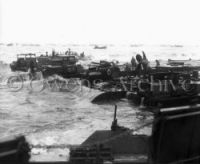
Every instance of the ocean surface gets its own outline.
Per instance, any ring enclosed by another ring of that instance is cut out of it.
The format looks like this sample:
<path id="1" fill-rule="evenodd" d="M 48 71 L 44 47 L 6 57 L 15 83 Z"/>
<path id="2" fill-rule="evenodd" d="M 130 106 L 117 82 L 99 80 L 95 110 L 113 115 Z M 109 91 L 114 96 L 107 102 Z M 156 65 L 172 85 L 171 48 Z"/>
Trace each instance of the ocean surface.
<path id="1" fill-rule="evenodd" d="M 20 72 L 15 73 L 11 72 L 8 64 L 15 60 L 16 60 L 16 54 L 25 53 L 33 53 L 40 54 L 48 51 L 49 53 L 54 49 L 59 52 L 64 52 L 68 50 L 68 48 L 79 53 L 84 52 L 87 57 L 82 63 L 86 64 L 92 61 L 107 60 L 117 60 L 121 63 L 130 62 L 131 58 L 142 51 L 145 51 L 148 58 L 153 66 L 155 63 L 155 59 L 158 59 L 164 63 L 168 59 L 200 59 L 200 46 L 164 45 L 107 45 L 107 49 L 94 49 L 94 45 L 51 45 L 7 44 L 1 44 L 0 47 L 0 138 L 16 135 L 25 135 L 32 147 L 31 153 L 32 155 L 31 160 L 65 160 L 68 158 L 69 146 L 75 144 L 79 144 L 85 140 L 88 136 L 96 130 L 110 129 L 111 124 L 113 119 L 114 105 L 118 105 L 118 111 L 117 115 L 119 124 L 133 129 L 141 126 L 153 118 L 149 113 L 142 113 L 134 106 L 126 100 L 122 100 L 108 103 L 103 105 L 92 104 L 91 100 L 102 92 L 84 87 L 78 86 L 78 89 L 70 91 L 61 91 L 56 88 L 46 88 L 40 92 L 40 81 L 34 85 L 34 89 L 30 87 L 30 81 L 26 80 L 22 88 L 18 91 L 14 91 L 6 86 L 6 81 L 10 76 L 18 74 L 25 74 Z M 140 133 L 149 135 L 151 132 L 151 127 L 147 127 L 135 133 Z"/>

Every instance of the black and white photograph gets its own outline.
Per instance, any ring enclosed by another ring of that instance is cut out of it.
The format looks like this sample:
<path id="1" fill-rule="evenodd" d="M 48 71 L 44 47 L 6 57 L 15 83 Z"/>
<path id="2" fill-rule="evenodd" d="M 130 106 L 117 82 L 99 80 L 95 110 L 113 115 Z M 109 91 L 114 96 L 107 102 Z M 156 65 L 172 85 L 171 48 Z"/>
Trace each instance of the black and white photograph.
<path id="1" fill-rule="evenodd" d="M 0 0 L 0 164 L 200 164 L 200 14 L 200 0 L 194 0 L 46 0 Z"/>

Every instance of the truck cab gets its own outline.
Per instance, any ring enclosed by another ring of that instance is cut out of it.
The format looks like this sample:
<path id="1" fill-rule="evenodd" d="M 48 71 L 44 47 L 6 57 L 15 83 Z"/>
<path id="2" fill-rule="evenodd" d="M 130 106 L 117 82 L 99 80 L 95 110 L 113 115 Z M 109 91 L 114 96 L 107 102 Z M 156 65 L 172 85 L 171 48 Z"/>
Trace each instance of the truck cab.
<path id="1" fill-rule="evenodd" d="M 10 66 L 11 70 L 14 71 L 20 71 L 27 72 L 30 66 L 31 61 L 32 62 L 36 65 L 34 66 L 37 66 L 36 54 L 28 53 L 30 54 L 18 54 L 17 56 L 17 60 L 11 63 Z"/>

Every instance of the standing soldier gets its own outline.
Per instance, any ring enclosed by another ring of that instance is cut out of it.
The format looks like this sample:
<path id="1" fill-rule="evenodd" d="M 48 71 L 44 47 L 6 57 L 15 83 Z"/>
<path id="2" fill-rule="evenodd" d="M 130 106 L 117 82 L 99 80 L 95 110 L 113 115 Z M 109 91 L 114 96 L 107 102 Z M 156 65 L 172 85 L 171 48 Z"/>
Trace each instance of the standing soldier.
<path id="1" fill-rule="evenodd" d="M 29 75 L 30 79 L 34 79 L 36 74 L 36 68 L 35 64 L 33 60 L 31 60 L 29 66 Z"/>
<path id="2" fill-rule="evenodd" d="M 131 62 L 132 71 L 134 71 L 136 69 L 137 65 L 136 61 L 134 57 L 132 57 Z"/>
<path id="3" fill-rule="evenodd" d="M 160 65 L 160 64 L 159 60 L 156 60 L 156 67 L 159 67 Z"/>
<path id="4" fill-rule="evenodd" d="M 142 51 L 143 57 L 142 61 L 143 59 L 143 63 L 147 63 L 145 64 L 149 65 L 149 62 L 144 51 Z"/>
<path id="5" fill-rule="evenodd" d="M 149 63 L 144 52 L 143 53 L 143 59 L 142 56 L 139 54 L 136 55 L 136 59 L 138 63 L 138 64 L 136 68 L 136 74 L 139 75 L 145 74 L 149 72 L 150 68 Z"/>

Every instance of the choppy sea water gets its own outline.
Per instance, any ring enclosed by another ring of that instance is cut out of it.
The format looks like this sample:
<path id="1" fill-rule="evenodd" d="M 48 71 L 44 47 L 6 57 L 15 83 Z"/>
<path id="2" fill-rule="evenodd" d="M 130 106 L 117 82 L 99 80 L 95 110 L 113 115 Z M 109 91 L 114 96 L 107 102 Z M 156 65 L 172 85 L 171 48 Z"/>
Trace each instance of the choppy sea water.
<path id="1" fill-rule="evenodd" d="M 30 81 L 26 81 L 23 87 L 20 91 L 14 92 L 2 84 L 0 88 L 0 135 L 2 138 L 13 135 L 25 135 L 30 144 L 33 146 L 32 152 L 32 160 L 66 160 L 69 151 L 67 145 L 75 144 L 79 144 L 87 138 L 92 133 L 96 130 L 100 130 L 109 129 L 113 119 L 114 104 L 118 105 L 118 118 L 119 124 L 133 129 L 143 124 L 151 118 L 151 117 L 144 118 L 142 113 L 136 107 L 124 100 L 103 105 L 97 105 L 90 102 L 96 95 L 100 94 L 100 91 L 87 88 L 79 89 L 75 91 L 67 91 L 61 92 L 57 90 L 52 90 L 47 88 L 40 92 L 33 92 L 30 88 Z M 152 61 L 156 59 L 167 60 L 168 58 L 175 59 L 199 59 L 200 46 L 169 46 L 165 45 L 161 46 L 145 46 L 141 45 L 129 46 L 115 46 L 111 45 L 106 49 L 93 49 L 93 46 L 79 45 L 14 45 L 10 46 L 4 45 L 0 45 L 0 60 L 7 64 L 16 59 L 16 53 L 43 53 L 54 49 L 61 52 L 66 51 L 69 47 L 72 50 L 80 52 L 84 51 L 86 55 L 90 56 L 86 62 L 93 60 L 105 59 L 110 60 L 118 60 L 122 62 L 129 62 L 132 56 L 144 50 L 146 53 L 148 58 Z M 0 69 L 0 73 L 5 79 L 11 75 L 16 74 L 11 72 L 8 66 L 1 63 Z M 150 134 L 151 129 L 148 127 L 141 130 L 140 133 Z"/>

